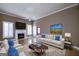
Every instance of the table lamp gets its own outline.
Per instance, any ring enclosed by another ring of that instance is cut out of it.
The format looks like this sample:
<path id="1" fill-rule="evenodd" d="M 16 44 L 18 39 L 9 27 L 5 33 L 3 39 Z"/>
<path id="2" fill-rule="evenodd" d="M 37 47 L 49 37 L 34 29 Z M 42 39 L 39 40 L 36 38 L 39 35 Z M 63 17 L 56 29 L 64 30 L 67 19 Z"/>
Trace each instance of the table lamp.
<path id="1" fill-rule="evenodd" d="M 71 33 L 65 33 L 65 35 L 66 41 L 70 41 Z"/>

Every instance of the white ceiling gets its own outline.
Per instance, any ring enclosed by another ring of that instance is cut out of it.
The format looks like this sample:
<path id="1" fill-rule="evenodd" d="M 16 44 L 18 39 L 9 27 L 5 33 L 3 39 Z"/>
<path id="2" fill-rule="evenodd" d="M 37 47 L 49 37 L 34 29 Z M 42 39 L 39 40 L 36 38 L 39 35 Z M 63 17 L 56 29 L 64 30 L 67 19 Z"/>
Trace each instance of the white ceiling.
<path id="1" fill-rule="evenodd" d="M 73 3 L 0 3 L 0 12 L 4 13 L 15 16 L 21 17 L 25 19 L 29 19 L 36 20 L 38 19 L 46 16 L 53 13 L 54 12 L 67 7 L 73 5 Z"/>

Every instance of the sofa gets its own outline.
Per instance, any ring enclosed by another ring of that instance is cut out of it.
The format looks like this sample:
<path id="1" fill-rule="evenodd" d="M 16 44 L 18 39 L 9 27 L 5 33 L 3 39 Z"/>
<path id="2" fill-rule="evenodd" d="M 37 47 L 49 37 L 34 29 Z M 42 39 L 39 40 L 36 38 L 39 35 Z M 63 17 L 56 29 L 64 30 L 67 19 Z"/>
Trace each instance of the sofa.
<path id="1" fill-rule="evenodd" d="M 64 47 L 64 43 L 65 39 L 61 36 L 63 35 L 55 34 L 45 34 L 45 37 L 43 37 L 40 35 L 38 36 L 40 41 L 41 42 L 49 45 L 63 49 Z M 60 36 L 60 39 L 59 40 L 55 40 L 55 36 Z"/>

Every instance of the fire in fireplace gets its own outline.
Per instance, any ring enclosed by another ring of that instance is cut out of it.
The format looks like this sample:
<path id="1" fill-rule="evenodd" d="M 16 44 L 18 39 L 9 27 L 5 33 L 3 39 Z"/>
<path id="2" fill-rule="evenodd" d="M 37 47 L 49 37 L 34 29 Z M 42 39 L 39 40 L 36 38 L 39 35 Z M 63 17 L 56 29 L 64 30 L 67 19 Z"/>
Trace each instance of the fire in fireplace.
<path id="1" fill-rule="evenodd" d="M 20 39 L 24 38 L 24 33 L 19 33 L 18 35 L 18 39 Z"/>

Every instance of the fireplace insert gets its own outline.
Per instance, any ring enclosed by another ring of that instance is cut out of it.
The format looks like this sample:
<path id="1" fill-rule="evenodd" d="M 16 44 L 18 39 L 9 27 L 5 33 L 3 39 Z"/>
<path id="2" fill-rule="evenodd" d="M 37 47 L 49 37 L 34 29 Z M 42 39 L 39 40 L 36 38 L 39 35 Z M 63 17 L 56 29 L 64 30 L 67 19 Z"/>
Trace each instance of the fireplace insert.
<path id="1" fill-rule="evenodd" d="M 18 39 L 20 39 L 24 38 L 24 33 L 19 33 L 18 35 Z"/>

